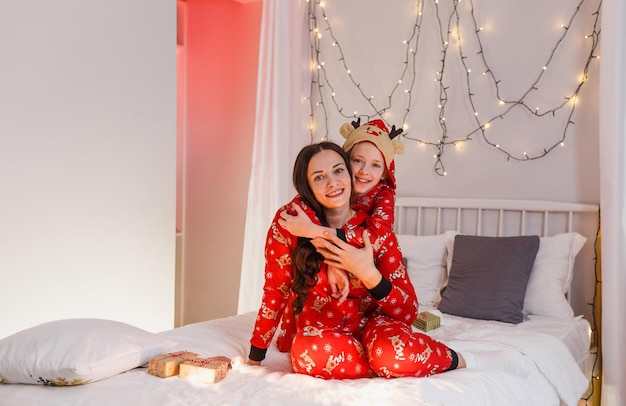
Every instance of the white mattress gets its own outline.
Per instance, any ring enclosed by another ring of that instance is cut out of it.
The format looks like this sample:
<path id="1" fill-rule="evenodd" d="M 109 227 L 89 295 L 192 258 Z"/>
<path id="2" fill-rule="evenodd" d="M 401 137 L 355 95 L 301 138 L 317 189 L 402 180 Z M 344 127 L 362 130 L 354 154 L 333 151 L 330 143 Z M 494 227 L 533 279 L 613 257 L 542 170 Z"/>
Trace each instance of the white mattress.
<path id="1" fill-rule="evenodd" d="M 576 317 L 572 322 L 566 321 L 548 319 L 537 316 L 531 317 L 528 322 L 524 324 L 524 328 L 535 329 L 551 335 L 563 342 L 568 349 L 587 378 L 591 380 L 591 376 L 593 361 L 590 353 L 591 335 L 591 327 L 588 321 L 581 316 Z"/>
<path id="2" fill-rule="evenodd" d="M 542 333 L 553 337 L 563 343 L 587 378 L 590 379 L 592 363 L 590 355 L 591 326 L 588 321 L 580 315 L 571 320 L 562 320 L 537 316 L 528 316 L 524 322 L 516 325 L 494 321 L 479 320 L 459 317 L 446 314 L 444 315 L 436 309 L 430 309 L 420 308 L 420 311 L 427 310 L 442 317 L 442 328 L 428 333 L 432 336 L 452 345 L 455 340 L 448 337 L 458 337 L 464 331 L 478 329 L 486 330 L 495 326 L 500 329 L 529 333 Z"/>
<path id="3" fill-rule="evenodd" d="M 443 315 L 442 326 L 430 333 L 463 354 L 488 353 L 495 350 L 508 354 L 506 367 L 470 367 L 423 378 L 324 380 L 290 372 L 288 354 L 279 352 L 272 345 L 261 368 L 238 363 L 221 382 L 211 385 L 194 385 L 174 377 L 162 379 L 148 374 L 145 368 L 139 368 L 93 383 L 70 387 L 55 387 L 36 385 L 0 385 L 0 404 L 13 406 L 48 405 L 87 405 L 91 406 L 128 405 L 316 405 L 449 405 L 461 406 L 490 405 L 575 405 L 589 385 L 572 354 L 582 357 L 588 346 L 588 331 L 584 335 L 585 322 L 579 318 L 570 323 L 535 319 L 514 326 L 503 323 L 472 320 Z M 187 350 L 208 357 L 221 355 L 233 358 L 246 356 L 249 350 L 249 339 L 256 313 L 250 312 L 243 315 L 197 323 L 161 333 L 179 343 L 172 351 Z"/>

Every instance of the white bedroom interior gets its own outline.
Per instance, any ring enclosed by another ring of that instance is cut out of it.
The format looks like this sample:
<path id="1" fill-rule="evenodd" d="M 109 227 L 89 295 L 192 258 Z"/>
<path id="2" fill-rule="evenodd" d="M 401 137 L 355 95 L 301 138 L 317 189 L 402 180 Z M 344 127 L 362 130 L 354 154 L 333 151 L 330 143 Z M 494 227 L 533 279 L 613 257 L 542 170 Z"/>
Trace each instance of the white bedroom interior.
<path id="1" fill-rule="evenodd" d="M 241 269 L 259 267 L 263 247 L 249 248 L 257 251 L 253 259 L 241 255 L 254 232 L 246 228 L 247 207 L 255 204 L 265 217 L 290 196 L 290 172 L 295 150 L 312 139 L 308 132 L 297 131 L 306 119 L 307 103 L 292 97 L 309 82 L 288 69 L 300 70 L 303 61 L 278 52 L 272 60 L 262 56 L 271 49 L 308 54 L 308 39 L 286 35 L 307 23 L 301 8 L 285 1 L 175 0 L 85 3 L 78 0 L 64 0 L 55 4 L 8 2 L 0 16 L 2 54 L 12 63 L 4 64 L 0 78 L 0 163 L 3 192 L 0 216 L 4 229 L 0 251 L 4 291 L 0 304 L 3 309 L 0 338 L 40 322 L 67 317 L 101 317 L 124 321 L 156 332 L 182 324 L 236 314 L 244 299 L 255 300 L 240 291 Z M 616 356 L 605 363 L 603 404 L 617 404 L 624 399 L 624 354 L 619 345 L 625 335 L 618 297 L 625 280 L 616 270 L 623 269 L 621 215 L 624 191 L 618 188 L 615 173 L 624 173 L 622 145 L 611 140 L 624 133 L 624 83 L 618 73 L 625 63 L 620 42 L 626 11 L 619 0 L 602 2 L 602 59 L 592 64 L 563 147 L 538 160 L 519 162 L 507 159 L 477 139 L 445 154 L 446 177 L 433 173 L 432 151 L 406 139 L 407 153 L 397 160 L 398 196 L 502 197 L 571 201 L 602 205 L 603 217 L 603 261 L 604 272 L 603 297 L 613 304 L 603 306 L 607 341 Z M 356 24 L 342 45 L 357 66 L 371 66 L 381 78 L 397 78 L 391 44 L 406 26 L 385 27 L 384 21 L 394 21 L 401 5 L 366 11 L 350 0 L 334 10 L 337 16 L 358 16 L 367 21 L 376 17 L 376 24 Z M 523 78 L 524 69 L 520 61 L 541 47 L 543 36 L 565 9 L 567 15 L 579 3 L 565 0 L 549 4 L 532 2 L 540 11 L 536 29 L 500 42 L 501 64 Z M 265 194 L 248 192 L 253 167 L 255 134 L 272 143 L 265 160 L 281 160 L 261 175 L 276 185 Z M 174 53 L 177 3 L 183 5 L 185 30 L 178 51 Z M 182 235 L 182 280 L 175 282 L 175 229 Z M 502 5 L 484 1 L 485 19 L 496 21 Z M 516 5 L 520 29 L 531 15 L 528 2 Z M 585 51 L 565 55 L 566 63 L 579 67 Z M 580 18 L 589 23 L 594 2 L 587 0 Z M 288 140 L 270 137 L 271 131 L 289 135 Z M 342 119 L 335 117 L 329 120 L 331 133 Z M 270 64 L 279 72 L 268 82 Z M 433 123 L 423 123 L 424 128 L 437 129 Z M 380 58 L 390 63 L 376 68 Z M 273 29 L 261 24 L 273 20 Z M 413 109 L 427 110 L 417 102 Z"/>

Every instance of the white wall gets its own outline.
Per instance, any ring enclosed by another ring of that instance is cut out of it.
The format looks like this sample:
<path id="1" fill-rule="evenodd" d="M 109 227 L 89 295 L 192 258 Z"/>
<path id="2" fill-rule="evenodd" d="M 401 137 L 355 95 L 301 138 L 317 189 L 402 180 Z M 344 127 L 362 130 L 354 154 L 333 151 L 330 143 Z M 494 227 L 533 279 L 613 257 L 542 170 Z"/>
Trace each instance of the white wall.
<path id="1" fill-rule="evenodd" d="M 351 121 L 354 110 L 360 115 L 375 116 L 375 110 L 366 99 L 379 108 L 387 106 L 393 87 L 399 85 L 391 99 L 389 114 L 384 116 L 390 124 L 403 125 L 406 111 L 407 137 L 401 138 L 407 152 L 396 158 L 397 196 L 423 196 L 532 199 L 599 204 L 598 117 L 599 58 L 589 63 L 589 78 L 582 88 L 564 142 L 542 158 L 524 161 L 508 160 L 505 154 L 488 145 L 477 131 L 470 141 L 446 146 L 442 158 L 448 175 L 440 176 L 434 172 L 436 148 L 410 139 L 414 138 L 435 143 L 442 137 L 439 115 L 440 92 L 437 72 L 443 71 L 446 90 L 445 121 L 450 141 L 462 139 L 475 128 L 474 110 L 482 121 L 502 113 L 506 107 L 498 104 L 494 87 L 486 75 L 475 33 L 474 17 L 478 25 L 483 54 L 499 83 L 501 97 L 513 100 L 519 99 L 541 74 L 541 79 L 527 100 L 531 108 L 539 107 L 539 113 L 559 104 L 576 89 L 586 64 L 593 38 L 594 18 L 600 0 L 586 0 L 578 12 L 579 0 L 503 2 L 497 0 L 420 2 L 406 0 L 389 2 L 350 0 L 329 0 L 324 2 L 325 20 L 318 15 L 320 62 L 324 63 L 322 99 L 314 85 L 315 141 L 324 136 L 327 125 L 330 140 L 342 143 L 338 130 L 342 123 Z M 533 158 L 556 143 L 563 134 L 570 110 L 568 105 L 555 114 L 539 118 L 521 108 L 494 123 L 487 133 L 491 140 L 521 158 L 524 150 Z M 589 241 L 579 262 L 585 266 L 576 276 L 573 300 L 576 312 L 590 317 L 594 288 L 593 241 Z M 407 60 L 405 40 L 410 40 L 414 29 L 419 41 L 413 39 L 411 48 L 416 52 L 415 64 L 411 55 Z M 466 68 L 472 69 L 469 76 L 474 105 L 469 104 Z M 419 28 L 414 27 L 417 14 L 416 4 L 423 4 Z M 406 60 L 409 65 L 402 84 L 398 84 Z M 563 25 L 568 27 L 566 35 L 553 55 L 553 50 L 565 31 Z M 442 70 L 443 49 L 448 53 Z M 410 104 L 405 89 L 412 89 Z M 465 66 L 461 63 L 460 52 L 464 55 Z M 358 86 L 353 84 L 346 68 Z"/>
<path id="2" fill-rule="evenodd" d="M 3 1 L 0 16 L 0 53 L 3 61 L 0 68 L 0 221 L 2 229 L 0 236 L 0 337 L 41 322 L 67 317 L 93 317 L 120 320 L 154 331 L 172 328 L 174 319 L 176 73 L 175 44 L 175 2 L 171 0 L 94 1 L 74 0 Z"/>
<path id="3" fill-rule="evenodd" d="M 498 105 L 493 86 L 482 73 L 485 69 L 480 59 L 473 29 L 472 12 L 482 30 L 480 34 L 485 57 L 500 81 L 501 95 L 509 99 L 518 99 L 542 71 L 563 32 L 562 23 L 571 26 L 537 88 L 528 99 L 531 106 L 543 109 L 561 102 L 574 91 L 582 74 L 591 40 L 583 37 L 593 32 L 594 12 L 599 4 L 599 0 L 586 0 L 571 25 L 569 21 L 581 1 L 577 0 L 506 2 L 491 0 L 458 2 L 457 14 L 452 13 L 452 1 L 425 1 L 367 2 L 367 6 L 360 0 L 328 0 L 323 5 L 335 39 L 340 45 L 345 58 L 340 61 L 339 47 L 330 45 L 333 41 L 324 20 L 317 20 L 321 30 L 321 56 L 327 75 L 334 88 L 324 87 L 329 133 L 332 140 L 342 142 L 337 129 L 355 111 L 372 116 L 373 110 L 360 94 L 360 90 L 378 106 L 384 106 L 404 67 L 406 47 L 402 41 L 410 39 L 415 21 L 417 3 L 424 4 L 418 43 L 414 76 L 411 62 L 402 84 L 392 97 L 389 122 L 401 126 L 408 103 L 407 90 L 415 77 L 408 120 L 408 137 L 434 142 L 441 138 L 442 132 L 438 122 L 439 83 L 434 80 L 441 69 L 442 39 L 449 40 L 444 70 L 448 96 L 445 118 L 449 140 L 461 139 L 474 128 L 474 107 L 483 120 L 500 114 L 505 108 Z M 402 137 L 407 152 L 396 159 L 399 196 L 503 197 L 599 203 L 598 166 L 598 106 L 599 60 L 590 63 L 589 79 L 582 89 L 563 147 L 558 147 L 544 158 L 521 162 L 511 160 L 482 140 L 478 132 L 471 141 L 445 148 L 443 158 L 447 176 L 438 176 L 434 171 L 436 149 Z M 535 119 L 532 114 L 519 111 L 493 123 L 488 133 L 492 140 L 520 156 L 524 150 L 534 157 L 559 139 L 567 119 L 568 109 L 562 109 L 555 118 Z M 461 33 L 461 48 L 471 73 L 475 107 L 468 103 L 465 71 L 459 59 L 458 26 Z M 318 106 L 315 113 L 318 140 L 324 125 L 322 108 Z M 340 115 L 327 93 L 332 90 L 342 111 Z M 345 70 L 344 61 L 361 89 L 353 86 Z"/>

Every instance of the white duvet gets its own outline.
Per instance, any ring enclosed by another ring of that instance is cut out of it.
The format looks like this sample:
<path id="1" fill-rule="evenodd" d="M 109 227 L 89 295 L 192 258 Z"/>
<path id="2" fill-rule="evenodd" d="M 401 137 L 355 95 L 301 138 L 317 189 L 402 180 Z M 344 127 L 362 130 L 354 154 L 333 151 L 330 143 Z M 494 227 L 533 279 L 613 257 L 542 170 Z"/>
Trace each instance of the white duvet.
<path id="1" fill-rule="evenodd" d="M 568 323 L 537 319 L 516 325 L 494 322 L 486 322 L 442 315 L 442 326 L 429 333 L 468 357 L 469 367 L 425 378 L 334 380 L 329 381 L 291 373 L 287 355 L 271 348 L 261 368 L 237 363 L 224 380 L 212 385 L 194 385 L 174 377 L 162 379 L 148 374 L 145 368 L 138 368 L 92 384 L 70 387 L 55 387 L 32 385 L 0 385 L 0 405 L 283 405 L 499 405 L 575 405 L 587 388 L 588 382 L 575 360 L 589 345 L 588 338 L 579 333 L 585 321 L 578 319 Z M 256 314 L 248 314 L 193 324 L 161 333 L 178 342 L 177 350 L 193 351 L 205 357 L 223 355 L 231 358 L 245 357 L 249 349 L 249 338 Z"/>

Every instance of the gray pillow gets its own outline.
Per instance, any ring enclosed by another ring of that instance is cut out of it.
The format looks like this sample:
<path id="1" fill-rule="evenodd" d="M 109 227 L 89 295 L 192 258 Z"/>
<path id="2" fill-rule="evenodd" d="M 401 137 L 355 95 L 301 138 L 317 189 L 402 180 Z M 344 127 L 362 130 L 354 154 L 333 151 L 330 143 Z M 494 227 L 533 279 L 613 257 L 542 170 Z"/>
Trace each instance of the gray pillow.
<path id="1" fill-rule="evenodd" d="M 523 321 L 523 308 L 525 293 L 531 271 L 539 246 L 540 240 L 538 236 L 496 237 L 457 235 L 455 238 L 448 284 L 442 295 L 439 310 L 445 313 L 464 317 L 487 320 L 494 320 L 516 324 Z"/>

